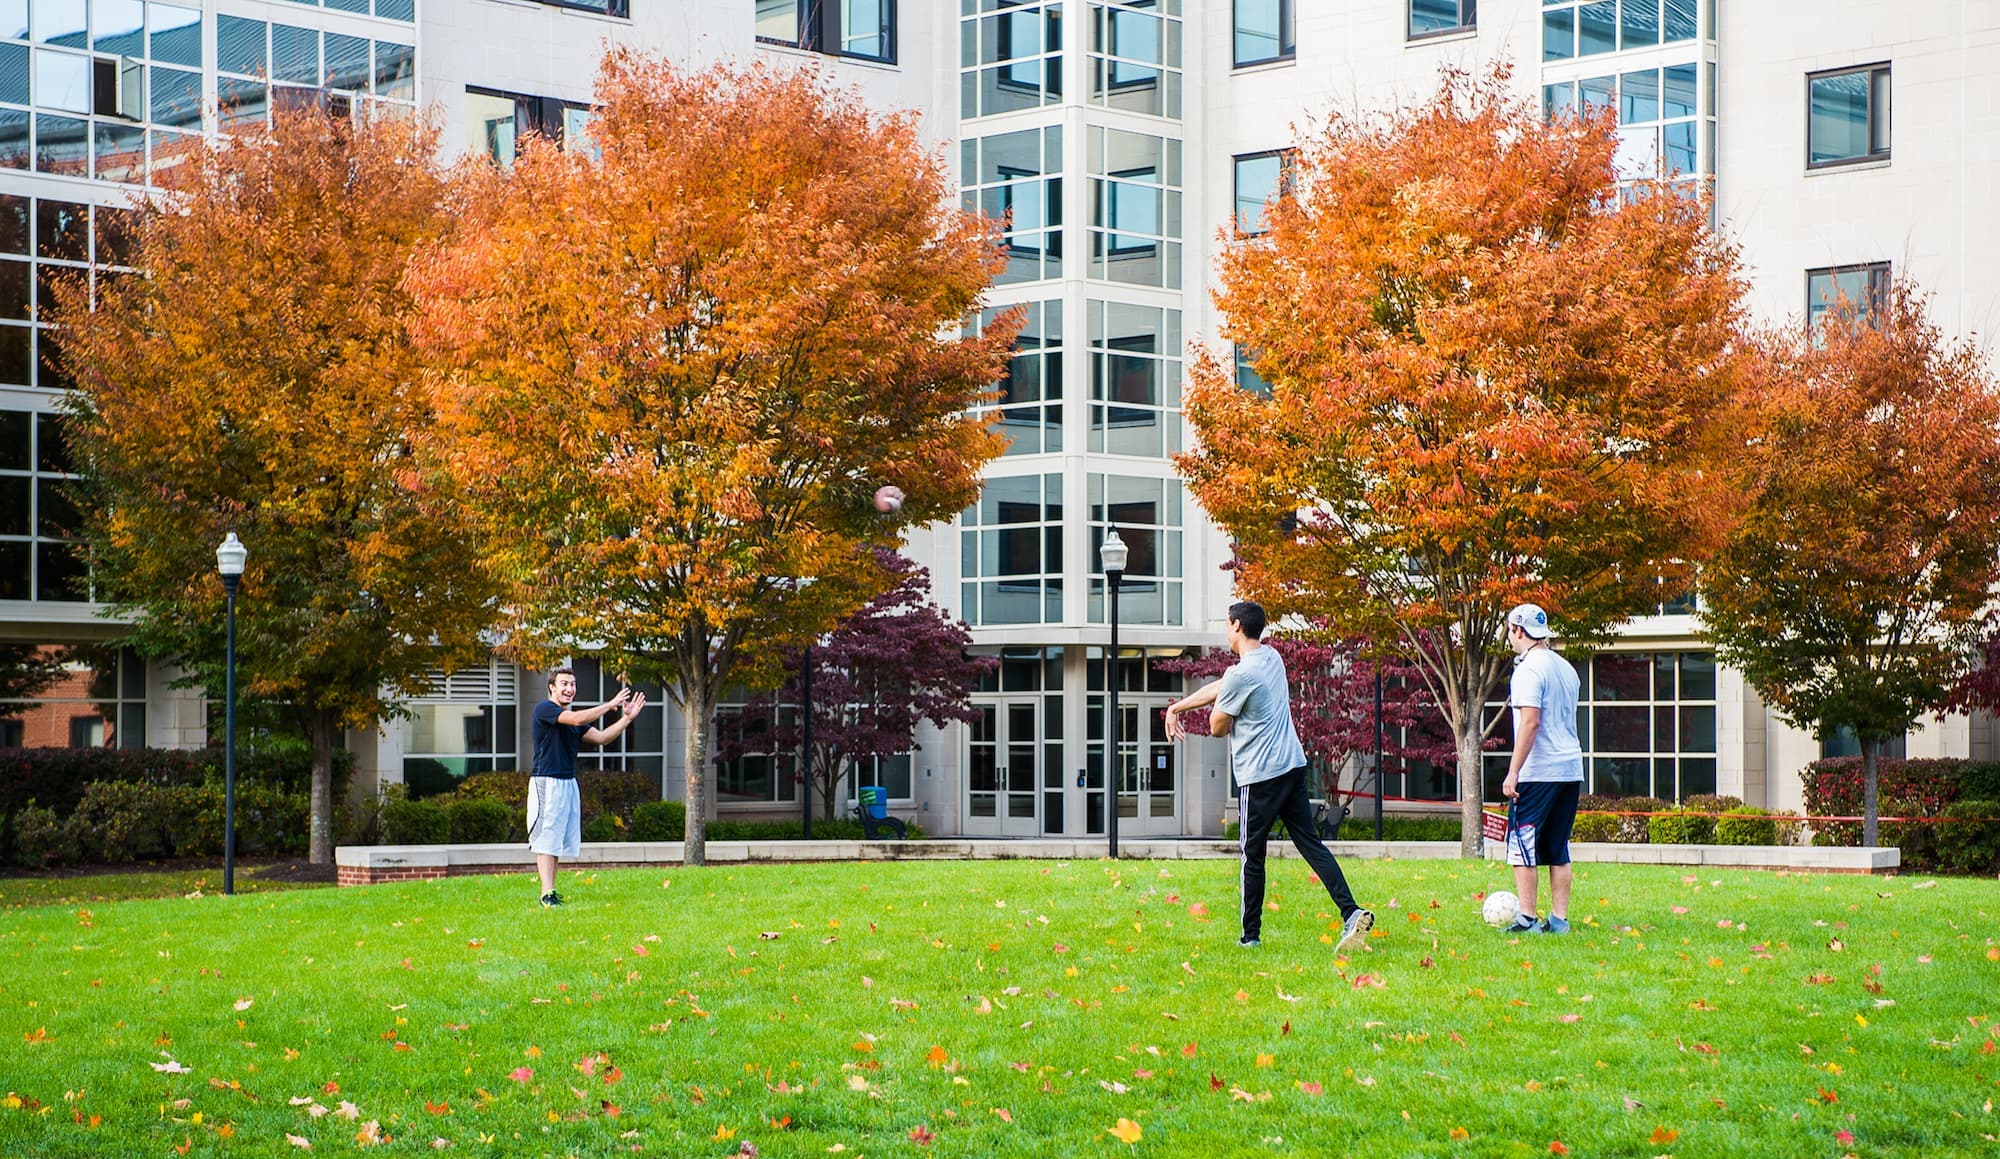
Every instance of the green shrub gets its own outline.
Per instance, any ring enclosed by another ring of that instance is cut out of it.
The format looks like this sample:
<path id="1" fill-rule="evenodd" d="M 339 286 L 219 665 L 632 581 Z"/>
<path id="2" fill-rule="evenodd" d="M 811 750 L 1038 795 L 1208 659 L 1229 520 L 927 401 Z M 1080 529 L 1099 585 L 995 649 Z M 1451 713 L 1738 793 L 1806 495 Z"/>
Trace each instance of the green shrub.
<path id="1" fill-rule="evenodd" d="M 596 843 L 625 840 L 618 818 L 608 814 L 600 814 L 584 824 L 582 828 L 582 841 Z"/>
<path id="2" fill-rule="evenodd" d="M 623 823 L 620 829 L 621 837 L 625 827 L 629 827 L 635 809 L 640 805 L 661 799 L 660 778 L 656 774 L 636 772 L 613 771 L 609 772 L 586 772 L 579 775 L 579 794 L 585 821 L 600 815 L 616 817 Z"/>
<path id="3" fill-rule="evenodd" d="M 1743 799 L 1732 796 L 1708 794 L 1700 794 L 1685 798 L 1680 806 L 1688 812 L 1718 815 L 1744 807 Z"/>
<path id="4" fill-rule="evenodd" d="M 454 844 L 491 844 L 509 842 L 514 829 L 515 815 L 501 802 L 485 798 L 448 799 L 440 804 L 447 816 L 450 841 Z"/>
<path id="5" fill-rule="evenodd" d="M 1985 875 L 2000 867 L 2000 819 L 2000 800 L 1963 800 L 1947 806 L 1936 828 L 1936 846 L 1941 867 L 1952 872 Z"/>
<path id="6" fill-rule="evenodd" d="M 1383 819 L 1383 841 L 1458 841 L 1462 834 L 1462 822 L 1457 816 L 1428 816 L 1414 817 L 1385 815 Z M 1374 840 L 1374 822 L 1372 818 L 1350 818 L 1343 823 L 1338 838 L 1344 841 Z"/>
<path id="7" fill-rule="evenodd" d="M 1680 811 L 1649 818 L 1647 828 L 1649 844 L 1707 844 L 1715 842 L 1716 818 L 1709 814 Z"/>
<path id="8" fill-rule="evenodd" d="M 167 838 L 174 855 L 181 857 L 219 857 L 223 851 L 225 822 L 225 795 L 223 782 L 216 778 L 196 785 L 177 786 L 166 791 L 162 804 Z M 242 850 L 243 844 L 239 836 L 238 850 Z"/>
<path id="9" fill-rule="evenodd" d="M 1626 797 L 1612 799 L 1605 807 L 1618 812 L 1643 814 L 1665 812 L 1675 808 L 1671 803 L 1653 797 Z M 1619 835 L 1615 840 L 1624 843 L 1648 843 L 1651 838 L 1650 818 L 1646 816 L 1626 816 L 1617 818 L 1620 828 Z"/>
<path id="10" fill-rule="evenodd" d="M 630 828 L 631 840 L 654 842 L 683 840 L 685 833 L 685 803 L 680 801 L 656 800 L 638 805 L 634 810 Z"/>
<path id="11" fill-rule="evenodd" d="M 74 842 L 79 859 L 86 862 L 121 863 L 160 857 L 168 851 L 167 838 L 164 826 L 164 791 L 160 786 L 138 781 L 112 781 L 87 784 L 78 804 L 65 823 Z"/>
<path id="12" fill-rule="evenodd" d="M 734 841 L 803 840 L 803 824 L 797 820 L 767 822 L 718 820 L 707 826 L 707 839 L 714 841 Z M 858 821 L 815 818 L 813 825 L 813 840 L 865 840 L 863 828 Z"/>
<path id="13" fill-rule="evenodd" d="M 1731 846 L 1774 845 L 1778 843 L 1778 824 L 1765 809 L 1739 806 L 1726 810 L 1715 824 L 1715 840 L 1718 844 Z"/>
<path id="14" fill-rule="evenodd" d="M 1805 819 L 1798 814 L 1788 811 L 1772 811 L 1771 816 L 1776 829 L 1775 843 L 1781 845 L 1799 845 L 1805 828 Z"/>
<path id="15" fill-rule="evenodd" d="M 1580 842 L 1616 842 L 1620 840 L 1621 827 L 1619 818 L 1597 813 L 1578 813 L 1572 833 L 1572 840 Z"/>
<path id="16" fill-rule="evenodd" d="M 450 838 L 450 820 L 443 806 L 432 800 L 391 799 L 384 802 L 380 812 L 380 821 L 383 843 L 387 845 L 426 845 L 447 843 Z"/>
<path id="17" fill-rule="evenodd" d="M 77 852 L 74 840 L 54 810 L 40 807 L 31 799 L 12 816 L 13 851 L 15 863 L 31 869 L 43 869 L 75 861 Z"/>
<path id="18" fill-rule="evenodd" d="M 514 771 L 497 771 L 470 775 L 459 782 L 454 795 L 461 798 L 481 798 L 497 800 L 514 812 L 525 816 L 529 785 L 529 773 Z"/>

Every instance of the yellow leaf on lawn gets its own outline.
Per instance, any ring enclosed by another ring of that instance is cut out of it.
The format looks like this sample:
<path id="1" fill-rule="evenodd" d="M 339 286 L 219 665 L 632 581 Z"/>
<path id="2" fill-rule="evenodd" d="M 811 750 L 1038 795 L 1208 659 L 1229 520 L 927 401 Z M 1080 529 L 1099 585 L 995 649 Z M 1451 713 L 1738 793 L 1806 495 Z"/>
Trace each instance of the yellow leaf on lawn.
<path id="1" fill-rule="evenodd" d="M 1120 1118 L 1115 1126 L 1110 1129 L 1110 1133 L 1116 1138 L 1129 1145 L 1137 1143 L 1142 1136 L 1142 1129 L 1138 1124 L 1127 1118 Z"/>
<path id="2" fill-rule="evenodd" d="M 735 1136 L 736 1131 L 721 1124 L 718 1124 L 718 1128 L 712 1137 L 712 1141 L 720 1142 L 725 1141 Z"/>
<path id="3" fill-rule="evenodd" d="M 1449 1132 L 1449 1137 L 1454 1141 L 1464 1141 L 1469 1139 L 1469 1131 L 1465 1128 L 1461 1126 L 1452 1128 Z"/>
<path id="4" fill-rule="evenodd" d="M 1272 1066 L 1275 1060 L 1274 1055 L 1267 1053 L 1261 1053 L 1256 1056 L 1255 1065 L 1259 1068 L 1267 1068 Z"/>

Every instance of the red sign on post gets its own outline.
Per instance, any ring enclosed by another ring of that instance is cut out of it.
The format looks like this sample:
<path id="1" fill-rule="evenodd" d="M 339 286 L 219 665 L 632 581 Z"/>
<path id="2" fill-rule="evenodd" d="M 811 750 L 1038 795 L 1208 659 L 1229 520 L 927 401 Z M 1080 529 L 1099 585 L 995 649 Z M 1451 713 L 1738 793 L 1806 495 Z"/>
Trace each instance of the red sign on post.
<path id="1" fill-rule="evenodd" d="M 1507 818 L 1505 813 L 1486 809 L 1482 815 L 1482 827 L 1483 837 L 1488 841 L 1504 842 L 1506 838 Z"/>

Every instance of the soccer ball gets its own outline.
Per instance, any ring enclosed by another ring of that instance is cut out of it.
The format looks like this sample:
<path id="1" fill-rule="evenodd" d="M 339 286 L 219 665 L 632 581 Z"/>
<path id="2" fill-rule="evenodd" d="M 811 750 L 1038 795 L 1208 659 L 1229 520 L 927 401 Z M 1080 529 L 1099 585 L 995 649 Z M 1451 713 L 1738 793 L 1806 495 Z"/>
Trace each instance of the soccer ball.
<path id="1" fill-rule="evenodd" d="M 1487 895 L 1482 908 L 1482 916 L 1489 925 L 1498 927 L 1512 923 L 1519 914 L 1519 899 L 1514 893 L 1507 891 L 1497 891 Z"/>
<path id="2" fill-rule="evenodd" d="M 875 491 L 874 504 L 878 512 L 887 514 L 898 511 L 903 503 L 905 496 L 901 489 L 893 485 L 886 485 Z"/>

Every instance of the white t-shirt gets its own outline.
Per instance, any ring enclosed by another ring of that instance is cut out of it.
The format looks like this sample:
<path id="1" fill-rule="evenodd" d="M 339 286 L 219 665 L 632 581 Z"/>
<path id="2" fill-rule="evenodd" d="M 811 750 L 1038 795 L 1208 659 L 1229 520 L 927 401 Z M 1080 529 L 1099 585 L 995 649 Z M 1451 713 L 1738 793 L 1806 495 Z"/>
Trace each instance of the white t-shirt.
<path id="1" fill-rule="evenodd" d="M 1308 763 L 1295 729 L 1290 709 L 1288 677 L 1282 658 L 1274 647 L 1263 645 L 1251 651 L 1224 672 L 1215 709 L 1235 719 L 1229 735 L 1233 775 L 1239 786 L 1272 779 Z"/>
<path id="2" fill-rule="evenodd" d="M 1525 653 L 1517 662 L 1510 684 L 1509 705 L 1515 710 L 1514 721 L 1517 738 L 1520 730 L 1520 708 L 1539 708 L 1540 718 L 1533 744 L 1521 766 L 1518 779 L 1521 783 L 1582 781 L 1584 776 L 1581 748 L 1575 727 L 1580 684 L 1578 674 L 1570 663 L 1548 646 L 1538 646 Z"/>

